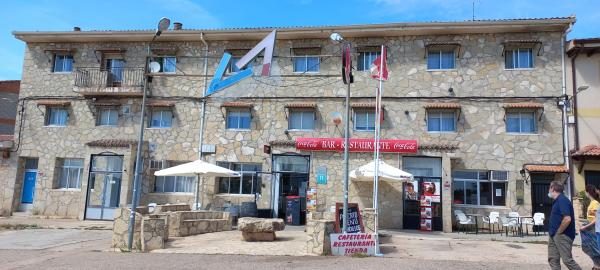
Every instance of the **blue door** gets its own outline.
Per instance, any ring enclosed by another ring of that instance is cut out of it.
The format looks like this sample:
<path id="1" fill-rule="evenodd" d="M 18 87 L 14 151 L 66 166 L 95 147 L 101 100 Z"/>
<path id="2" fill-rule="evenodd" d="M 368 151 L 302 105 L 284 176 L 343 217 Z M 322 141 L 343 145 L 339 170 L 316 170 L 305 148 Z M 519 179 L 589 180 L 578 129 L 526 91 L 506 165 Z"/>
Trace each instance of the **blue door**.
<path id="1" fill-rule="evenodd" d="M 25 174 L 23 183 L 23 187 L 22 198 L 21 202 L 29 204 L 33 203 L 33 199 L 35 190 L 35 185 L 37 173 L 37 171 L 26 171 Z"/>

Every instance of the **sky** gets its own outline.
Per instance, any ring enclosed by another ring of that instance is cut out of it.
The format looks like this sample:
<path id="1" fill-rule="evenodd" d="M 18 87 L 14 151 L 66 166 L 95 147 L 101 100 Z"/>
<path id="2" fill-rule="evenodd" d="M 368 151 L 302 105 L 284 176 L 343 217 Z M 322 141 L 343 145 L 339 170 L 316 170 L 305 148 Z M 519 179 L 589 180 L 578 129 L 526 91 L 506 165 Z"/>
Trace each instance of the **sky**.
<path id="1" fill-rule="evenodd" d="M 76 25 L 84 30 L 101 30 L 154 29 L 160 17 L 168 17 L 173 22 L 182 22 L 184 28 L 205 28 L 280 26 L 311 26 L 400 22 L 451 21 L 472 20 L 474 2 L 476 19 L 487 19 L 577 16 L 577 22 L 568 38 L 600 37 L 600 0 L 390 0 L 254 0 L 250 1 L 218 0 L 112 0 L 93 1 L 72 0 L 3 0 L 0 12 L 0 59 L 4 60 L 0 68 L 0 80 L 12 80 L 21 78 L 24 43 L 14 38 L 11 31 L 70 31 Z"/>

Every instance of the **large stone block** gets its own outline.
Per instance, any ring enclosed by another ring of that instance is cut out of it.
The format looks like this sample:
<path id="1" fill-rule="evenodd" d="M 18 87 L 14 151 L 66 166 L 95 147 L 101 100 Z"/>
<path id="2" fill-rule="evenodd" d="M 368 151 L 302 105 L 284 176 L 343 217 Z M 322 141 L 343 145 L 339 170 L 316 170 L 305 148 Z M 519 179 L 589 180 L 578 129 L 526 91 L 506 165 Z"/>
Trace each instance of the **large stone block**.
<path id="1" fill-rule="evenodd" d="M 276 238 L 275 232 L 248 232 L 242 231 L 242 238 L 243 240 L 248 242 L 263 241 L 274 241 Z"/>
<path id="2" fill-rule="evenodd" d="M 164 248 L 164 244 L 165 240 L 164 238 L 165 232 L 165 226 L 166 224 L 165 219 L 159 218 L 145 218 L 142 220 L 141 237 L 141 251 L 146 252 L 156 249 L 160 249 Z"/>
<path id="3" fill-rule="evenodd" d="M 283 219 L 267 219 L 259 218 L 246 217 L 238 219 L 238 230 L 244 232 L 271 232 L 280 231 L 285 229 L 285 224 Z"/>
<path id="4" fill-rule="evenodd" d="M 334 233 L 335 227 L 335 221 L 331 220 L 309 220 L 306 225 L 306 232 L 308 237 L 307 244 L 307 253 L 311 254 L 320 255 L 331 255 L 330 234 Z"/>
<path id="5" fill-rule="evenodd" d="M 115 213 L 113 227 L 112 241 L 111 248 L 118 248 L 122 250 L 126 250 L 128 245 L 128 231 L 130 214 L 131 212 L 129 208 L 122 208 L 115 210 Z M 136 250 L 140 250 L 142 248 L 140 234 L 141 236 L 141 230 L 142 216 L 140 213 L 136 213 L 136 220 L 134 228 L 134 233 L 133 238 L 132 249 Z"/>

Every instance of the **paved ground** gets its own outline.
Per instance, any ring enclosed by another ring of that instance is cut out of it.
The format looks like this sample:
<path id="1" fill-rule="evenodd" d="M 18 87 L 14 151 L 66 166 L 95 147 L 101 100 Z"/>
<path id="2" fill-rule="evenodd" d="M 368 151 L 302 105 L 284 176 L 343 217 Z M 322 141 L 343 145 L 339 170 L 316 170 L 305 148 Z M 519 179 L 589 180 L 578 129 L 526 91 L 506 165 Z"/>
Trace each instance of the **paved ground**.
<path id="1" fill-rule="evenodd" d="M 307 237 L 303 227 L 298 226 L 294 227 L 288 225 L 284 231 L 276 232 L 277 240 L 273 242 L 247 242 L 241 241 L 241 233 L 238 231 L 230 231 L 197 235 L 173 239 L 167 243 L 167 248 L 159 250 L 151 251 L 154 253 L 186 253 L 209 254 L 226 254 L 249 255 L 259 255 L 264 256 L 268 255 L 301 256 L 306 256 L 306 243 Z"/>
<path id="2" fill-rule="evenodd" d="M 96 230 L 98 224 L 76 221 L 67 227 L 67 221 L 42 220 L 39 226 L 50 226 L 54 224 L 66 229 L 33 229 L 0 231 L 0 269 L 165 269 L 280 269 L 284 268 L 303 269 L 323 268 L 328 269 L 486 269 L 548 269 L 546 261 L 546 245 L 542 243 L 524 243 L 525 239 L 538 241 L 544 238 L 519 238 L 494 236 L 411 232 L 385 232 L 393 235 L 382 244 L 382 250 L 385 254 L 385 258 L 353 258 L 302 256 L 305 237 L 301 227 L 296 227 L 279 233 L 280 241 L 269 243 L 244 243 L 239 240 L 239 232 L 223 232 L 176 239 L 169 243 L 170 248 L 150 253 L 126 253 L 114 252 L 109 248 L 111 231 L 107 230 Z M 574 247 L 575 258 L 585 270 L 592 267 L 590 259 L 582 253 L 580 247 Z M 6 224 L 6 220 L 0 220 L 0 225 Z M 252 256 L 239 254 L 262 254 Z M 272 256 L 286 254 L 295 256 Z M 189 254 L 191 252 L 205 254 Z"/>

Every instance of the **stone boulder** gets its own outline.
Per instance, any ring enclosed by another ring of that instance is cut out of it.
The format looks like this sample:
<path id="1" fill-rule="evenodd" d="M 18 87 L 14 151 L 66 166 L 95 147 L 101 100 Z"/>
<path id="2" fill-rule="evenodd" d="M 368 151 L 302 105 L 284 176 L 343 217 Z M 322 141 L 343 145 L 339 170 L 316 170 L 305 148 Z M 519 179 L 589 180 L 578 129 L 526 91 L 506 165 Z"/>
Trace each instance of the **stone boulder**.
<path id="1" fill-rule="evenodd" d="M 283 219 L 267 219 L 259 218 L 246 217 L 238 219 L 238 230 L 242 232 L 242 239 L 245 241 L 273 241 L 276 239 L 275 232 L 280 231 L 285 229 L 285 224 Z"/>

